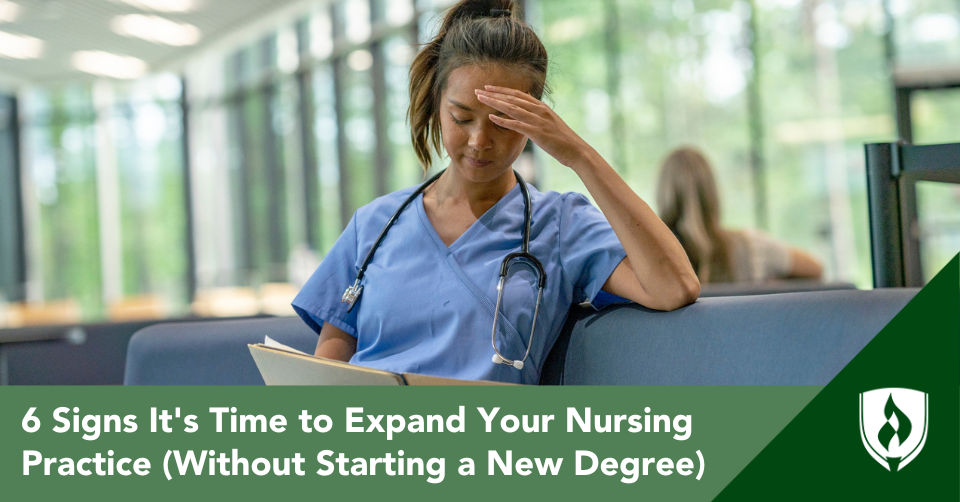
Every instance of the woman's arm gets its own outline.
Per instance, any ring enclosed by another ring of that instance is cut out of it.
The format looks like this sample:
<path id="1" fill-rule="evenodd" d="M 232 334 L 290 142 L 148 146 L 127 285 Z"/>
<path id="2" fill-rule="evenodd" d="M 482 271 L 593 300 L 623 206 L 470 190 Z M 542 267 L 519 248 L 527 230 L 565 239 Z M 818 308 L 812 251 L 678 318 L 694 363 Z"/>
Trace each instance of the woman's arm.
<path id="1" fill-rule="evenodd" d="M 348 362 L 356 352 L 357 343 L 355 338 L 332 324 L 325 322 L 322 326 L 316 350 L 314 356 L 330 359 Z"/>
<path id="2" fill-rule="evenodd" d="M 685 252 L 675 236 L 655 213 L 626 183 L 599 154 L 584 142 L 586 151 L 582 160 L 570 166 L 579 176 L 610 224 L 627 253 L 627 257 L 616 268 L 604 286 L 604 290 L 654 309 L 663 310 L 673 310 L 694 302 L 700 294 L 700 284 Z"/>
<path id="3" fill-rule="evenodd" d="M 681 245 L 673 234 L 652 210 L 593 148 L 568 127 L 553 110 L 528 94 L 512 89 L 488 86 L 483 90 L 477 90 L 478 100 L 503 113 L 506 117 L 490 115 L 492 121 L 501 126 L 524 134 L 546 152 L 577 173 L 607 219 L 627 253 L 627 257 L 614 271 L 604 286 L 604 290 L 657 310 L 671 310 L 693 303 L 699 295 L 700 284 Z"/>

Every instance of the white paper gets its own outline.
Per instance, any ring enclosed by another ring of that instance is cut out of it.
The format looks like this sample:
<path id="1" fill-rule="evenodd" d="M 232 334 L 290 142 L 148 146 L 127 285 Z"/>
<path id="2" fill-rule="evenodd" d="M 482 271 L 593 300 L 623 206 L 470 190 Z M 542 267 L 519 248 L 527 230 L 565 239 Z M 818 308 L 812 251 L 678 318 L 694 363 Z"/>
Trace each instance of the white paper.
<path id="1" fill-rule="evenodd" d="M 302 355 L 311 356 L 310 354 L 307 354 L 301 351 L 283 344 L 272 339 L 268 336 L 265 336 L 264 345 L 269 347 L 284 351 Z"/>

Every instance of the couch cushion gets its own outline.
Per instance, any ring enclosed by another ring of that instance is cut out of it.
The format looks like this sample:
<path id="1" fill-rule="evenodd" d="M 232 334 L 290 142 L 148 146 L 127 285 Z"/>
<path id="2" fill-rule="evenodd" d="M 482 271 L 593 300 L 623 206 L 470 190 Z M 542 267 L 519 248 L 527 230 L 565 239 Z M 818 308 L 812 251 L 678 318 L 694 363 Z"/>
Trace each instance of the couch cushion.
<path id="1" fill-rule="evenodd" d="M 702 298 L 694 304 L 672 312 L 656 312 L 634 304 L 613 306 L 595 313 L 574 309 L 545 367 L 541 383 L 629 385 L 826 385 L 917 293 L 918 289 L 883 289 L 866 291 L 849 290 L 794 293 L 741 297 Z"/>
<path id="2" fill-rule="evenodd" d="M 131 338 L 127 355 L 124 384 L 131 385 L 263 385 L 264 383 L 248 349 L 247 344 L 263 343 L 264 335 L 308 353 L 314 353 L 318 336 L 297 317 L 263 319 L 228 321 L 210 321 L 193 323 L 157 324 L 140 330 Z"/>

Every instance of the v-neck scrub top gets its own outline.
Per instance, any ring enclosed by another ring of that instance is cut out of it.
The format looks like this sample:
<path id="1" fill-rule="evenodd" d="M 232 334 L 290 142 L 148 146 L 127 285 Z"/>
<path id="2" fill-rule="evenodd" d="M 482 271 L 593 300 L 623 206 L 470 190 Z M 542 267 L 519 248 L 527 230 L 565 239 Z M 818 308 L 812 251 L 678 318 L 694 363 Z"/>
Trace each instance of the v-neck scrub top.
<path id="1" fill-rule="evenodd" d="M 345 289 L 354 284 L 359 268 L 386 223 L 416 187 L 386 195 L 357 210 L 345 230 L 292 303 L 296 312 L 318 334 L 326 321 L 357 338 L 357 350 L 349 363 L 396 372 L 410 372 L 452 378 L 538 384 L 543 362 L 558 336 L 571 304 L 593 300 L 626 253 L 604 215 L 579 193 L 539 192 L 528 184 L 532 203 L 530 252 L 541 261 L 547 276 L 532 348 L 522 370 L 492 362 L 491 336 L 500 264 L 506 255 L 520 250 L 524 207 L 520 186 L 515 186 L 448 248 L 440 238 L 424 210 L 422 193 L 402 212 L 376 252 L 364 275 L 362 295 L 350 314 L 341 299 Z M 528 265 L 512 265 L 504 290 L 496 345 L 505 358 L 522 359 L 528 343 L 537 293 L 536 277 Z"/>

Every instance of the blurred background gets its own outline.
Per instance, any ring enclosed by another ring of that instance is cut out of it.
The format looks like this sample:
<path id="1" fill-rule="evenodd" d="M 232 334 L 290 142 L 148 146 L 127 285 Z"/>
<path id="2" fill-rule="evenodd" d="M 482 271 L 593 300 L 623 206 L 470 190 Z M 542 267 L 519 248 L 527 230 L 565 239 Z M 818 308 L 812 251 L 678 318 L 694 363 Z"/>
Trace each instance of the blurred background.
<path id="1" fill-rule="evenodd" d="M 379 196 L 422 180 L 406 122 L 408 67 L 418 45 L 434 36 L 446 0 L 0 0 L 0 325 L 267 313 L 291 313 L 288 303 L 337 238 L 355 209 Z M 552 60 L 550 105 L 612 164 L 651 206 L 660 161 L 669 150 L 684 143 L 700 146 L 715 164 L 722 198 L 722 222 L 729 227 L 756 227 L 812 253 L 824 263 L 826 280 L 872 287 L 863 143 L 904 140 L 918 144 L 960 142 L 960 0 L 524 0 L 525 16 L 544 40 Z M 960 247 L 960 195 L 955 186 L 920 183 L 917 190 L 924 278 L 932 277 Z M 533 147 L 521 166 L 541 190 L 586 192 L 576 175 Z"/>

